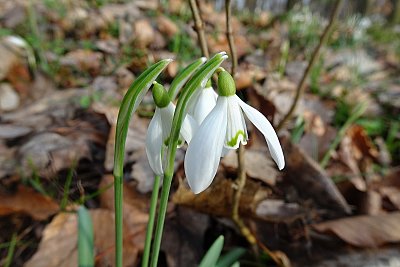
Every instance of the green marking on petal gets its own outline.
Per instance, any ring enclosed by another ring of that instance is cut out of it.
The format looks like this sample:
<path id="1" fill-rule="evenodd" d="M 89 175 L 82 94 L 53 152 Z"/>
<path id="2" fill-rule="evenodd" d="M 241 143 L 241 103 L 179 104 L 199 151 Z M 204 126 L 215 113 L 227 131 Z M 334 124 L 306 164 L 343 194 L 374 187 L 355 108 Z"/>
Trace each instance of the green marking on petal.
<path id="1" fill-rule="evenodd" d="M 246 138 L 246 135 L 243 130 L 239 130 L 233 138 L 228 142 L 227 141 L 227 145 L 231 147 L 235 147 L 235 146 L 237 143 L 239 136 L 241 135 L 243 136 L 243 140 L 247 139 Z"/>

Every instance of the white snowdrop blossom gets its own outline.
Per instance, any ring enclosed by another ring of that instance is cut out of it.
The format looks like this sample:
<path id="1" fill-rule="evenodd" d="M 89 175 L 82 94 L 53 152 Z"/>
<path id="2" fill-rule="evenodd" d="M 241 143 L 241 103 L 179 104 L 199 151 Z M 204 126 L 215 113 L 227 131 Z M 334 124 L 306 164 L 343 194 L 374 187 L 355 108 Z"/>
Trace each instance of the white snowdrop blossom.
<path id="1" fill-rule="evenodd" d="M 175 105 L 171 102 L 165 89 L 158 83 L 154 82 L 153 90 L 153 97 L 156 104 L 156 107 L 154 115 L 148 127 L 146 138 L 146 152 L 150 166 L 156 175 L 163 175 L 163 150 L 167 147 L 169 140 L 169 135 L 171 131 L 173 117 L 175 109 Z M 191 140 L 197 127 L 197 123 L 192 117 L 187 115 L 184 120 L 180 131 L 181 139 L 189 143 Z"/>
<path id="2" fill-rule="evenodd" d="M 248 136 L 243 113 L 265 137 L 271 155 L 280 170 L 284 168 L 285 163 L 282 149 L 276 133 L 269 121 L 258 111 L 245 103 L 235 94 L 236 90 L 233 79 L 227 71 L 222 71 L 219 75 L 218 80 L 219 94 L 216 105 L 204 120 L 193 137 L 188 147 L 184 163 L 185 173 L 192 191 L 196 194 L 205 190 L 212 182 L 216 174 L 220 159 L 226 149 L 237 149 L 240 143 L 246 144 Z"/>
<path id="3" fill-rule="evenodd" d="M 188 106 L 188 114 L 190 114 L 196 121 L 199 125 L 203 122 L 206 117 L 216 105 L 216 101 L 218 96 L 217 94 L 211 86 L 211 82 L 208 82 L 205 88 L 198 90 L 200 91 L 198 95 L 197 96 L 193 96 L 191 102 Z"/>

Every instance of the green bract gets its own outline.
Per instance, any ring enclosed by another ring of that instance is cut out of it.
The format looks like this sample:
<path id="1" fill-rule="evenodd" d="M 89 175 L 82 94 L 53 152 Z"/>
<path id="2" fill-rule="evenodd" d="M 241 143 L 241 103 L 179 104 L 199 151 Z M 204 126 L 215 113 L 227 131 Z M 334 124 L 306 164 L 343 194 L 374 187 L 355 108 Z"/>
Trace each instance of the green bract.
<path id="1" fill-rule="evenodd" d="M 218 92 L 220 96 L 231 96 L 235 94 L 236 93 L 236 89 L 235 82 L 231 75 L 226 71 L 221 71 L 218 76 Z"/>

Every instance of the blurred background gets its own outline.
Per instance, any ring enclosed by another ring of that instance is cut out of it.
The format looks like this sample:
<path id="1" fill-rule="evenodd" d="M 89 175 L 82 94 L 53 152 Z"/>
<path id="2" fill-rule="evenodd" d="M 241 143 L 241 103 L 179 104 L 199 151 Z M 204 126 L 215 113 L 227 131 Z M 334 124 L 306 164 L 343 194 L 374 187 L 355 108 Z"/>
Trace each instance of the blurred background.
<path id="1" fill-rule="evenodd" d="M 259 247 L 250 246 L 231 219 L 231 214 L 237 169 L 236 153 L 229 154 L 222 160 L 216 179 L 208 190 L 199 195 L 193 195 L 186 184 L 183 168 L 184 149 L 179 151 L 159 266 L 196 266 L 214 240 L 220 235 L 225 235 L 224 254 L 239 246 L 246 251 L 240 260 L 241 266 L 277 266 L 274 255 L 296 266 L 400 266 L 400 60 L 400 0 L 343 1 L 336 20 L 329 22 L 337 1 L 255 0 L 232 1 L 232 27 L 238 62 L 235 78 L 239 96 L 263 113 L 278 131 L 286 159 L 286 168 L 280 173 L 270 158 L 264 139 L 255 129 L 249 128 L 250 139 L 245 153 L 247 180 L 240 202 L 241 217 L 257 239 Z M 0 0 L 0 266 L 77 266 L 77 207 L 84 204 L 92 217 L 95 239 L 96 266 L 114 266 L 114 251 L 112 174 L 116 117 L 123 95 L 137 76 L 153 63 L 166 58 L 174 59 L 158 80 L 167 87 L 181 69 L 202 55 L 189 1 L 181 0 L 160 1 L 88 0 Z M 154 104 L 149 93 L 133 117 L 128 136 L 126 150 L 124 207 L 125 243 L 124 261 L 127 266 L 140 266 L 154 174 L 148 165 L 144 144 L 148 124 L 154 111 Z M 226 36 L 225 1 L 198 1 L 209 53 L 230 52 Z M 302 79 L 305 79 L 304 90 L 286 122 L 281 124 L 290 109 Z M 321 37 L 331 23 L 326 42 L 321 43 Z M 223 65 L 228 71 L 232 63 L 230 58 Z"/>

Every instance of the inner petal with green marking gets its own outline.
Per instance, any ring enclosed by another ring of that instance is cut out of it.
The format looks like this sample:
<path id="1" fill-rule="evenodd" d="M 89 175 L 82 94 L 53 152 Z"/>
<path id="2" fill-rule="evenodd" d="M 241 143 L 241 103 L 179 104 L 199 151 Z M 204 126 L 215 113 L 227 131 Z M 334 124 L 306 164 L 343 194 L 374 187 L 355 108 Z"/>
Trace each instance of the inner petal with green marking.
<path id="1" fill-rule="evenodd" d="M 227 128 L 225 140 L 225 147 L 232 149 L 238 148 L 240 143 L 245 144 L 247 143 L 247 131 L 245 121 L 241 110 L 235 98 L 230 96 L 226 98 L 228 98 L 227 117 Z"/>
<path id="2" fill-rule="evenodd" d="M 233 148 L 234 147 L 238 144 L 239 144 L 240 141 L 245 144 L 246 143 L 248 143 L 244 140 L 247 140 L 247 137 L 243 130 L 239 130 L 236 134 L 231 140 L 227 141 L 226 145 Z"/>

